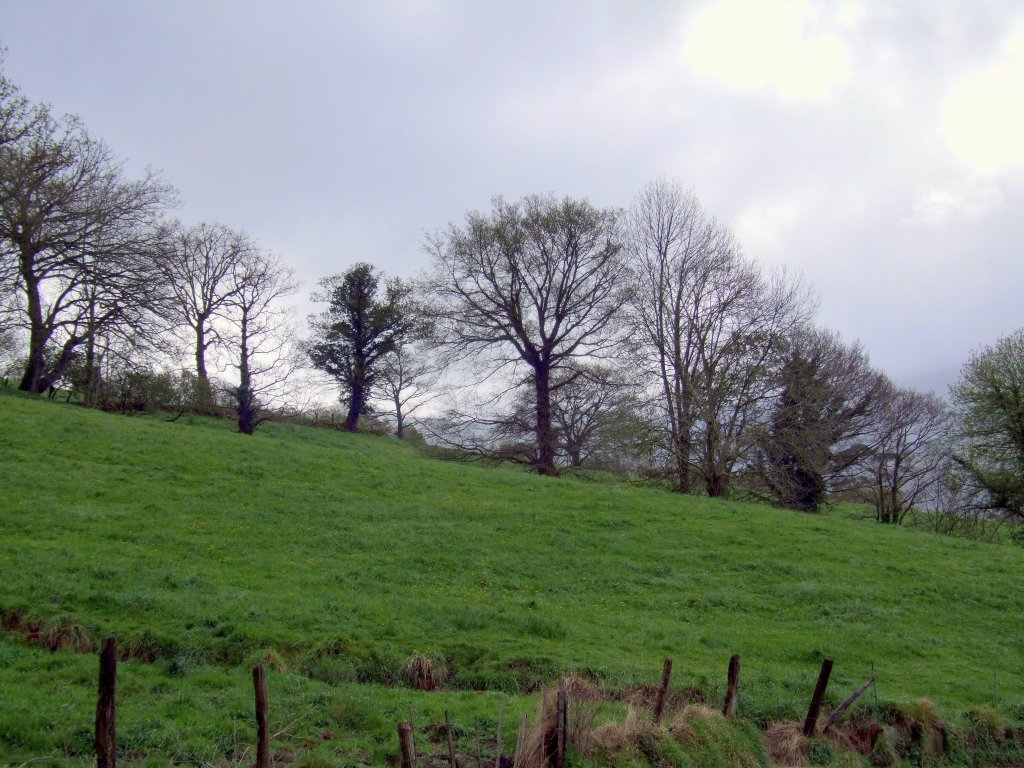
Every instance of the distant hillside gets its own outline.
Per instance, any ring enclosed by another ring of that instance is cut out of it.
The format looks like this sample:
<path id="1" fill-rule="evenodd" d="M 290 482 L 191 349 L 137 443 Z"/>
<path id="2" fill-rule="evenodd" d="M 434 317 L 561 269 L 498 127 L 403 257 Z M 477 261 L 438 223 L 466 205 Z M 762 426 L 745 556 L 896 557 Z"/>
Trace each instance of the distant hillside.
<path id="1" fill-rule="evenodd" d="M 1023 548 L 938 537 L 922 531 L 878 526 L 850 511 L 812 516 L 750 504 L 685 497 L 605 479 L 543 478 L 519 471 L 432 460 L 394 439 L 272 424 L 248 438 L 225 421 L 117 416 L 0 393 L 0 611 L 10 632 L 0 647 L 0 696 L 49 723 L 43 689 L 55 690 L 71 674 L 87 709 L 95 683 L 74 659 L 43 666 L 19 640 L 30 621 L 97 639 L 113 633 L 134 658 L 155 660 L 147 690 L 176 691 L 202 669 L 212 697 L 223 672 L 269 657 L 288 670 L 277 694 L 305 701 L 319 685 L 394 684 L 414 650 L 434 658 L 448 688 L 524 693 L 569 671 L 618 689 L 657 679 L 663 657 L 675 658 L 674 680 L 716 700 L 723 692 L 726 663 L 733 652 L 743 657 L 741 710 L 762 718 L 801 715 L 823 655 L 835 659 L 832 690 L 846 693 L 875 671 L 881 698 L 902 702 L 926 695 L 949 713 L 992 701 L 995 675 L 1003 703 L 1024 703 Z M 26 731 L 0 715 L 0 744 L 16 744 Z"/>

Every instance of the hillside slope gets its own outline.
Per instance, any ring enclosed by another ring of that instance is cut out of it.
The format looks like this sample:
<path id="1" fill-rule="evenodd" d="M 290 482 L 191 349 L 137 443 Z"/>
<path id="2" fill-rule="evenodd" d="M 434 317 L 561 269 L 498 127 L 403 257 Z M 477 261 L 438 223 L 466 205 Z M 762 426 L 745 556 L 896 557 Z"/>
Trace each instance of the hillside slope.
<path id="1" fill-rule="evenodd" d="M 664 656 L 675 658 L 674 681 L 718 698 L 730 654 L 743 656 L 742 711 L 763 717 L 799 714 L 824 654 L 835 658 L 832 689 L 838 697 L 876 671 L 879 697 L 899 701 L 926 695 L 949 713 L 992 701 L 995 675 L 1004 704 L 1024 702 L 1023 550 L 879 526 L 844 514 L 810 516 L 756 505 L 685 497 L 620 483 L 538 477 L 517 471 L 429 460 L 393 439 L 271 424 L 252 437 L 236 434 L 227 422 L 114 416 L 0 393 L 0 609 L 8 618 L 77 627 L 93 638 L 115 633 L 135 657 L 166 660 L 170 674 L 186 675 L 192 666 L 234 667 L 270 650 L 297 674 L 333 684 L 394 683 L 404 660 L 415 650 L 442 658 L 449 669 L 447 687 L 522 692 L 571 670 L 619 688 L 656 679 Z M 0 695 L 18 696 L 18 677 L 0 678 Z"/>

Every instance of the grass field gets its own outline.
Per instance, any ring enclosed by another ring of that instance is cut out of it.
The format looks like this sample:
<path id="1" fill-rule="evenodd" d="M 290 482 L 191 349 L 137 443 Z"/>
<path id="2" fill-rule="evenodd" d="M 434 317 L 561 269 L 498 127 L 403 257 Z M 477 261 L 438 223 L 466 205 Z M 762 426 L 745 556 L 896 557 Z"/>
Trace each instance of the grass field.
<path id="1" fill-rule="evenodd" d="M 1018 718 L 1024 701 L 1024 549 L 879 526 L 848 510 L 815 517 L 751 504 L 686 497 L 606 479 L 542 478 L 518 471 L 431 460 L 396 440 L 270 423 L 252 437 L 236 434 L 230 422 L 114 416 L 0 392 L 0 611 L 51 627 L 71 627 L 97 639 L 112 633 L 134 657 L 119 674 L 127 687 L 118 730 L 137 755 L 213 762 L 252 741 L 248 665 L 264 657 L 284 668 L 270 677 L 275 717 L 293 742 L 324 740 L 313 753 L 377 764 L 392 753 L 393 724 L 400 718 L 441 719 L 447 707 L 460 724 L 495 717 L 499 699 L 517 713 L 537 708 L 526 693 L 571 671 L 617 690 L 657 680 L 664 656 L 675 659 L 674 683 L 719 699 L 730 654 L 743 656 L 741 711 L 762 721 L 803 714 L 822 656 L 836 660 L 830 692 L 840 698 L 875 671 L 880 699 L 900 702 L 926 695 L 948 714 L 993 702 L 998 677 L 999 706 Z M 0 751 L 15 758 L 89 753 L 96 657 L 40 649 L 10 631 L 0 637 Z M 401 665 L 415 650 L 435 657 L 448 669 L 447 692 L 429 695 L 398 686 Z"/>

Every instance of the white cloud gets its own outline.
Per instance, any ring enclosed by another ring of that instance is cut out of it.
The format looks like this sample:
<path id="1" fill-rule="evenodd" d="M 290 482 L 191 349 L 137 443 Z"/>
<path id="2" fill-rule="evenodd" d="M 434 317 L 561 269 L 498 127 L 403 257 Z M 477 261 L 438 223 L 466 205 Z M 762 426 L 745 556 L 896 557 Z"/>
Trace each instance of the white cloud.
<path id="1" fill-rule="evenodd" d="M 986 68 L 965 75 L 954 84 L 947 96 L 942 110 L 941 131 L 949 147 L 964 164 L 978 173 L 995 174 L 1013 168 L 1024 168 L 1024 17 L 1011 26 L 996 56 Z"/>
<path id="2" fill-rule="evenodd" d="M 1001 206 L 1004 200 L 1004 195 L 998 187 L 987 181 L 978 178 L 964 181 L 956 186 L 941 186 L 928 188 L 921 192 L 914 204 L 912 215 L 908 218 L 909 223 L 922 224 L 927 226 L 939 224 L 956 215 L 966 215 L 970 217 L 978 217 Z"/>
<path id="3" fill-rule="evenodd" d="M 746 251 L 755 256 L 786 260 L 788 237 L 793 229 L 803 218 L 813 201 L 814 195 L 808 191 L 781 197 L 757 201 L 742 212 L 737 218 L 735 226 L 736 232 Z"/>
<path id="4" fill-rule="evenodd" d="M 740 90 L 773 92 L 784 99 L 799 101 L 820 101 L 849 78 L 851 70 L 851 52 L 840 36 L 826 29 L 821 9 L 809 0 L 718 0 L 712 4 L 701 7 L 687 20 L 682 57 L 697 73 L 721 81 Z M 856 4 L 847 3 L 836 8 L 840 15 L 831 18 L 840 24 L 853 25 L 860 18 Z"/>

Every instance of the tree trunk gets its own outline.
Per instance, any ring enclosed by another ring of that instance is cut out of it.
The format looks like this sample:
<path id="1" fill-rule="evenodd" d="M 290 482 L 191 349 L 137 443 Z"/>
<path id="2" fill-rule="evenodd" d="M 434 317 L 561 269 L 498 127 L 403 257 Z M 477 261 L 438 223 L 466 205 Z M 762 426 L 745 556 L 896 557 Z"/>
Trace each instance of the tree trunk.
<path id="1" fill-rule="evenodd" d="M 196 341 L 194 352 L 197 379 L 195 391 L 196 395 L 196 410 L 201 413 L 211 413 L 213 404 L 212 390 L 205 361 L 205 351 L 207 347 L 205 327 L 205 319 L 199 319 L 195 327 Z"/>
<path id="2" fill-rule="evenodd" d="M 729 476 L 715 470 L 714 469 L 706 481 L 706 489 L 709 497 L 716 498 L 723 498 L 728 495 L 729 485 Z"/>
<path id="3" fill-rule="evenodd" d="M 83 388 L 83 405 L 90 408 L 95 407 L 97 399 L 97 394 L 99 376 L 97 370 L 95 335 L 91 331 L 86 343 Z"/>
<path id="4" fill-rule="evenodd" d="M 22 256 L 22 276 L 25 282 L 27 309 L 30 321 L 29 350 L 23 375 L 19 387 L 23 391 L 38 394 L 47 388 L 41 385 L 45 367 L 45 346 L 50 337 L 44 326 L 38 281 L 32 272 L 26 265 L 26 256 Z"/>
<path id="5" fill-rule="evenodd" d="M 345 425 L 346 430 L 352 432 L 356 432 L 358 428 L 358 420 L 365 401 L 365 392 L 362 383 L 353 383 Z"/>
<path id="6" fill-rule="evenodd" d="M 252 434 L 256 426 L 255 399 L 251 385 L 251 375 L 249 363 L 248 338 L 248 324 L 246 315 L 243 311 L 240 328 L 239 379 L 239 386 L 237 392 L 237 410 L 239 431 L 245 434 Z"/>
<path id="7" fill-rule="evenodd" d="M 44 345 L 36 342 L 36 333 L 31 333 L 30 339 L 29 353 L 26 362 L 26 367 L 18 389 L 23 391 L 38 394 L 46 389 L 40 385 L 45 367 Z"/>
<path id="8" fill-rule="evenodd" d="M 547 363 L 541 360 L 534 368 L 534 377 L 536 400 L 536 428 L 537 450 L 536 466 L 540 474 L 556 476 L 558 472 L 555 463 L 555 456 L 554 433 L 552 427 L 550 380 L 550 371 Z"/>
<path id="9" fill-rule="evenodd" d="M 206 342 L 205 337 L 205 328 L 202 320 L 200 320 L 195 328 L 196 332 L 196 343 L 194 352 L 197 377 L 200 381 L 208 382 L 208 374 L 205 359 Z"/>
<path id="10" fill-rule="evenodd" d="M 397 391 L 394 398 L 396 421 L 396 436 L 400 439 L 404 439 L 404 417 L 401 405 L 401 400 Z"/>
<path id="11" fill-rule="evenodd" d="M 674 441 L 676 466 L 676 491 L 680 493 L 689 493 L 692 486 L 690 466 L 690 456 L 692 448 L 692 443 L 689 434 L 680 432 Z"/>

